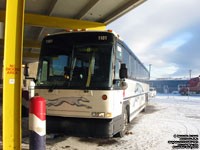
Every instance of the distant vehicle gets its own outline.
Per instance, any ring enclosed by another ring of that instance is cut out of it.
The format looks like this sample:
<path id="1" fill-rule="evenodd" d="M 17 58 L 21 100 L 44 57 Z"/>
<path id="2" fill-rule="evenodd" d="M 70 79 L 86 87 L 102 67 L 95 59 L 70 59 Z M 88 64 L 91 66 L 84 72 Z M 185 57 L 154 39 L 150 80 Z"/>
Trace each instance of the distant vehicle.
<path id="1" fill-rule="evenodd" d="M 152 98 L 156 97 L 157 93 L 156 89 L 152 87 L 150 87 L 149 96 L 151 98 Z"/>
<path id="2" fill-rule="evenodd" d="M 200 94 L 200 75 L 199 77 L 193 78 L 188 81 L 187 82 L 185 86 L 181 86 L 179 92 L 181 95 L 189 95 L 191 93 Z"/>
<path id="3" fill-rule="evenodd" d="M 186 86 L 186 84 L 178 84 L 178 93 L 180 91 L 182 87 Z"/>
<path id="4" fill-rule="evenodd" d="M 172 91 L 172 94 L 179 94 L 179 92 L 177 91 Z"/>

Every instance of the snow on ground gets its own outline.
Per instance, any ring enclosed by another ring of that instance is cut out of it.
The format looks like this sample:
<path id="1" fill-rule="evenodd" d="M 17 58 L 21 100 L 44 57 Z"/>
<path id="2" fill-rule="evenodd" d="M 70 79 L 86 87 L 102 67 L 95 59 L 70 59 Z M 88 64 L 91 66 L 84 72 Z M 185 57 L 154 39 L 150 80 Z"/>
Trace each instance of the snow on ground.
<path id="1" fill-rule="evenodd" d="M 168 150 L 172 149 L 172 144 L 168 144 L 168 141 L 177 140 L 173 137 L 175 134 L 188 135 L 193 134 L 198 135 L 200 140 L 200 96 L 191 96 L 169 95 L 159 94 L 154 98 L 150 99 L 149 104 L 145 113 L 140 113 L 129 125 L 129 133 L 122 138 L 112 138 L 106 139 L 96 138 L 76 137 L 64 135 L 58 135 L 53 137 L 53 138 L 47 135 L 47 150 L 60 150 L 64 149 L 69 150 Z M 22 145 L 22 149 L 26 150 L 28 147 L 29 140 L 27 136 L 27 124 L 28 120 L 23 118 L 22 128 L 24 129 L 23 134 Z"/>

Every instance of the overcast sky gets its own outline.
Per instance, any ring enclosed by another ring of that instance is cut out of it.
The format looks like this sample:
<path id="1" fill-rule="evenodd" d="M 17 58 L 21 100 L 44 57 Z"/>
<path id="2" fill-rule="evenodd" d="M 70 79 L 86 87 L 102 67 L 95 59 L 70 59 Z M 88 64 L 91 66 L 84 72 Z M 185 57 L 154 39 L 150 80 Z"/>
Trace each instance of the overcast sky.
<path id="1" fill-rule="evenodd" d="M 192 77 L 200 75 L 200 0 L 147 0 L 147 1 L 133 10 L 109 25 L 108 24 L 107 29 L 112 29 L 119 34 L 122 38 L 139 58 L 146 66 L 148 68 L 148 64 L 152 64 L 151 78 L 155 78 L 178 77 L 189 77 L 189 70 L 192 70 Z"/>

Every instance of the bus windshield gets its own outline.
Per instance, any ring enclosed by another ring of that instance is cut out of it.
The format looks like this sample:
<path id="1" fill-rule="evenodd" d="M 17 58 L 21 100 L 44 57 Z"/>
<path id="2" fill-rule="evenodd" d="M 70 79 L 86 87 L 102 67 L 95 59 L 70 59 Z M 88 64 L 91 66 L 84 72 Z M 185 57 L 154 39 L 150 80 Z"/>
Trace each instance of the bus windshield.
<path id="1" fill-rule="evenodd" d="M 36 86 L 39 87 L 47 87 L 57 89 L 92 89 L 107 88 L 111 87 L 111 63 L 112 51 L 113 47 L 112 44 L 85 43 L 65 42 L 63 44 L 59 44 L 57 41 L 52 44 L 43 46 L 42 54 L 41 54 L 37 81 Z"/>

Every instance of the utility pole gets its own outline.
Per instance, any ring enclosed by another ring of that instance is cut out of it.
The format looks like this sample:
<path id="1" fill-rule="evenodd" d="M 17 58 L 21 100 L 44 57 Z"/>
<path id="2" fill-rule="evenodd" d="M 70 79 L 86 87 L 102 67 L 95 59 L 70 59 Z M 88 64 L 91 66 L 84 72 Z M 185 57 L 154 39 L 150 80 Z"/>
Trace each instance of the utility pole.
<path id="1" fill-rule="evenodd" d="M 150 81 L 151 73 L 151 68 L 152 64 L 149 64 L 149 79 Z"/>
<path id="2" fill-rule="evenodd" d="M 192 70 L 190 68 L 189 73 L 189 77 L 191 80 L 191 74 Z"/>

